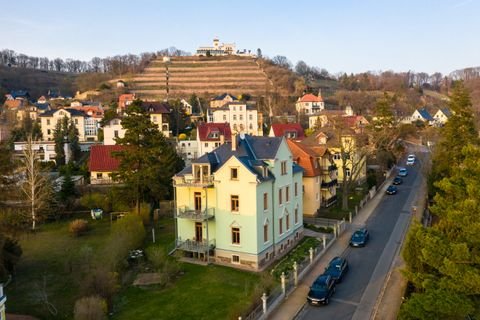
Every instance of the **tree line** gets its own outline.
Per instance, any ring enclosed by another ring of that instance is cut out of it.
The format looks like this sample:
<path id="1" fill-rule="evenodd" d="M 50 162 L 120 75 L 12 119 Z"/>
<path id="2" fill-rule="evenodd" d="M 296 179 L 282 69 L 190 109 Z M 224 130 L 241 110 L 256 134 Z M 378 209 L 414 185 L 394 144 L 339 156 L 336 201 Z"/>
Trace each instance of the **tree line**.
<path id="1" fill-rule="evenodd" d="M 108 73 L 116 75 L 121 75 L 127 73 L 136 73 L 142 71 L 151 59 L 161 56 L 185 56 L 189 53 L 174 47 L 170 47 L 154 52 L 145 52 L 137 55 L 133 54 L 117 55 L 105 58 L 95 57 L 88 61 L 84 61 L 76 59 L 66 58 L 68 59 L 31 56 L 8 49 L 4 49 L 0 51 L 0 64 L 6 66 L 40 70 L 60 72 L 79 73 L 93 72 L 98 73 Z"/>

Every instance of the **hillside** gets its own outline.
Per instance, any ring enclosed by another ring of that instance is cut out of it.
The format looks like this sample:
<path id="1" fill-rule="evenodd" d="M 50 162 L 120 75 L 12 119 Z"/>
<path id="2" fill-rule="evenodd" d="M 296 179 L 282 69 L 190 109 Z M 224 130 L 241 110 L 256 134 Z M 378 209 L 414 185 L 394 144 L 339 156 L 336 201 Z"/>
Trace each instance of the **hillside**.
<path id="1" fill-rule="evenodd" d="M 54 89 L 59 91 L 63 95 L 73 95 L 75 91 L 75 87 L 74 82 L 76 78 L 76 75 L 71 73 L 58 72 L 30 69 L 0 66 L 0 102 L 3 102 L 4 94 L 13 90 L 25 89 L 28 90 L 32 98 L 38 98 L 39 96 L 47 94 L 49 89 Z"/>
<path id="2" fill-rule="evenodd" d="M 271 72 L 266 72 L 255 59 L 235 56 L 219 57 L 200 57 L 190 56 L 186 57 L 172 57 L 170 62 L 167 66 L 161 56 L 151 61 L 141 74 L 134 75 L 131 79 L 127 79 L 131 91 L 135 92 L 140 98 L 155 99 L 166 99 L 167 91 L 166 74 L 168 66 L 169 78 L 169 98 L 175 98 L 185 97 L 193 93 L 204 95 L 214 95 L 225 92 L 237 95 L 246 93 L 256 96 L 263 96 L 268 92 L 276 91 L 283 96 L 289 95 L 290 91 L 287 83 L 276 83 L 275 74 Z"/>

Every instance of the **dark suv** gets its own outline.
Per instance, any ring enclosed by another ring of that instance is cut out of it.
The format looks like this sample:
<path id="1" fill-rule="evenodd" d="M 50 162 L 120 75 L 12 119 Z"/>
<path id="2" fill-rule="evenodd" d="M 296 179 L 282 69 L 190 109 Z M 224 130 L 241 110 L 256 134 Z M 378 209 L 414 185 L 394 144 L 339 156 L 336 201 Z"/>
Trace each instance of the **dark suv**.
<path id="1" fill-rule="evenodd" d="M 341 257 L 334 257 L 330 262 L 326 268 L 324 274 L 332 276 L 332 277 L 336 282 L 337 283 L 341 282 L 345 274 L 348 270 L 348 263 L 346 259 Z"/>
<path id="2" fill-rule="evenodd" d="M 317 305 L 321 304 L 328 305 L 330 297 L 332 296 L 335 291 L 335 281 L 331 275 L 325 274 L 321 274 L 315 281 L 310 288 L 310 290 L 307 297 L 307 301 L 312 305 Z"/>

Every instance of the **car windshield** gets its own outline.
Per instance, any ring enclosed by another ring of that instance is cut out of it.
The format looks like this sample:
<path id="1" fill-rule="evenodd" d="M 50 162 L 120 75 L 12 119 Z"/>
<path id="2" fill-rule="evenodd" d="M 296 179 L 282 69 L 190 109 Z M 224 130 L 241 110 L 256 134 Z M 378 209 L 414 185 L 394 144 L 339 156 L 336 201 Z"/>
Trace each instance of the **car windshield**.
<path id="1" fill-rule="evenodd" d="M 313 292 L 322 293 L 326 292 L 327 290 L 326 284 L 321 284 L 317 283 L 315 284 L 311 287 L 311 291 Z"/>
<path id="2" fill-rule="evenodd" d="M 355 232 L 353 235 L 353 239 L 358 240 L 363 238 L 363 233 L 359 232 Z"/>

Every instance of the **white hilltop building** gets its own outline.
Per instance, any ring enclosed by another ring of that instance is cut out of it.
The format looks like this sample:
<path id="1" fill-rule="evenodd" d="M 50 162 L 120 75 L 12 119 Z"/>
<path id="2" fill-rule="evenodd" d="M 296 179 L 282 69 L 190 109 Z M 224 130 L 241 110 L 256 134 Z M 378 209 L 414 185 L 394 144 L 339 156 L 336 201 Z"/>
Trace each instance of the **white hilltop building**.
<path id="1" fill-rule="evenodd" d="M 245 49 L 240 51 L 236 49 L 236 43 L 220 43 L 218 37 L 213 39 L 213 46 L 203 46 L 199 47 L 196 51 L 195 56 L 207 56 L 207 54 L 214 56 L 225 56 L 229 55 L 248 56 L 255 56 L 249 49 L 248 51 Z"/>

